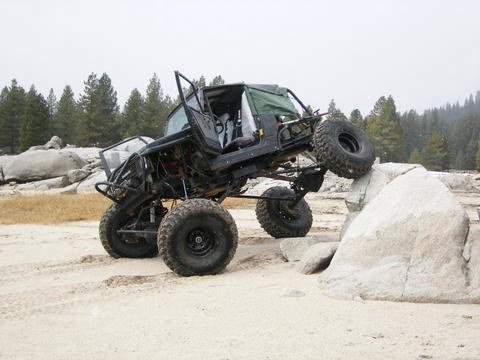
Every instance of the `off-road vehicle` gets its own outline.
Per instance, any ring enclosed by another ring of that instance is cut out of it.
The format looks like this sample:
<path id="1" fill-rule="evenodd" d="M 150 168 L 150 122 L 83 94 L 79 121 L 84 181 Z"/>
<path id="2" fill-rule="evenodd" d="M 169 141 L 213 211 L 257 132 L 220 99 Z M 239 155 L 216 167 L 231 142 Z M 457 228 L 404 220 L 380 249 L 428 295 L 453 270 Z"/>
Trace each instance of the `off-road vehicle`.
<path id="1" fill-rule="evenodd" d="M 342 177 L 355 178 L 367 173 L 375 159 L 372 144 L 362 130 L 350 122 L 341 120 L 321 120 L 327 113 L 311 112 L 291 90 L 275 85 L 258 85 L 239 83 L 198 88 L 178 71 L 174 73 L 181 103 L 167 116 L 165 135 L 155 140 L 138 137 L 129 138 L 104 150 L 100 154 L 109 180 L 96 184 L 96 189 L 114 202 L 103 215 L 99 229 L 101 241 L 107 253 L 114 257 L 145 258 L 160 255 L 173 271 L 183 276 L 213 274 L 223 270 L 233 257 L 237 247 L 238 234 L 234 219 L 220 204 L 228 197 L 257 198 L 256 215 L 259 223 L 267 233 L 276 238 L 306 236 L 312 224 L 312 213 L 304 197 L 307 193 L 319 191 L 327 169 Z M 259 196 L 245 194 L 247 179 L 263 177 L 287 181 L 290 187 L 272 187 Z M 297 161 L 302 153 L 314 160 L 308 165 L 300 166 Z M 183 86 L 188 84 L 190 92 L 187 97 Z"/>

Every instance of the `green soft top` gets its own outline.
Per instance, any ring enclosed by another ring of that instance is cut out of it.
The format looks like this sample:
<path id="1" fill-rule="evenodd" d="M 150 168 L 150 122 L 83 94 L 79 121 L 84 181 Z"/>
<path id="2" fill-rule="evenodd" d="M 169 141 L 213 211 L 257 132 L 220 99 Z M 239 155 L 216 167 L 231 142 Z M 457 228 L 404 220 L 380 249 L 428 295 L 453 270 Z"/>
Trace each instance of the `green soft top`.
<path id="1" fill-rule="evenodd" d="M 208 86 L 204 87 L 205 91 L 208 91 L 210 97 L 215 97 L 215 93 L 219 90 L 231 87 L 242 87 L 244 90 L 246 95 L 253 115 L 256 116 L 267 114 L 271 114 L 283 116 L 288 116 L 296 118 L 300 117 L 300 115 L 289 97 L 287 88 L 281 87 L 277 85 L 257 84 L 234 83 L 212 86 Z"/>
<path id="2" fill-rule="evenodd" d="M 250 104 L 253 115 L 256 116 L 271 113 L 275 115 L 298 117 L 301 117 L 288 95 L 287 89 L 276 85 L 250 84 L 245 84 L 245 91 Z"/>

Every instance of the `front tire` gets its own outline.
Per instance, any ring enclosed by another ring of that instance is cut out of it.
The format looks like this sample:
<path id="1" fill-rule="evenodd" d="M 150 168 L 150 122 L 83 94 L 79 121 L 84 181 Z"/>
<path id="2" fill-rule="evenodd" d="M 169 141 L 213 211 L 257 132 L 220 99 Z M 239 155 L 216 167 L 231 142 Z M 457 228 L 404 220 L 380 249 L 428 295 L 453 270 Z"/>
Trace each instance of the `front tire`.
<path id="1" fill-rule="evenodd" d="M 369 138 L 359 127 L 348 121 L 338 120 L 327 120 L 316 126 L 313 139 L 316 157 L 318 162 L 337 175 L 341 177 L 353 179 L 359 178 L 369 172 L 375 159 L 375 155 L 373 146 Z"/>
<path id="2" fill-rule="evenodd" d="M 118 230 L 126 225 L 131 218 L 128 215 L 119 205 L 115 203 L 108 208 L 103 215 L 99 227 L 99 234 L 102 245 L 108 254 L 114 258 L 148 258 L 156 256 L 158 252 L 157 245 L 149 243 L 145 240 L 140 238 L 133 239 L 124 235 L 120 235 L 116 232 Z"/>
<path id="3" fill-rule="evenodd" d="M 309 232 L 313 221 L 311 209 L 305 199 L 301 199 L 295 206 L 292 206 L 290 201 L 278 200 L 261 199 L 257 201 L 256 212 L 257 219 L 264 230 L 270 235 L 275 238 L 298 237 L 303 237 Z M 286 198 L 295 196 L 294 191 L 286 187 L 277 186 L 268 189 L 261 195 L 267 197 L 284 197 Z"/>
<path id="4" fill-rule="evenodd" d="M 159 254 L 170 269 L 181 276 L 206 275 L 216 274 L 224 270 L 232 259 L 236 251 L 238 242 L 238 234 L 235 222 L 229 212 L 215 202 L 204 199 L 190 199 L 173 208 L 162 220 L 158 233 L 158 242 Z"/>

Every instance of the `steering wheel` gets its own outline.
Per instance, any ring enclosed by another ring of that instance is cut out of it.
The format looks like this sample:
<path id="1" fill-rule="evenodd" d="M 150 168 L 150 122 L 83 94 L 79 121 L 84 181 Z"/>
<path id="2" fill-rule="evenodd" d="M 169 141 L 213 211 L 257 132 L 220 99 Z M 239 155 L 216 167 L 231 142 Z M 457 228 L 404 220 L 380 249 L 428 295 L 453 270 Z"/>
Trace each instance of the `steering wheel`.
<path id="1" fill-rule="evenodd" d="M 215 129 L 217 133 L 218 134 L 222 133 L 224 130 L 224 124 L 220 122 L 216 122 L 215 127 Z"/>
<path id="2" fill-rule="evenodd" d="M 214 115 L 215 123 L 215 130 L 217 134 L 219 134 L 223 132 L 225 128 L 225 127 L 224 123 L 220 120 L 218 116 Z"/>

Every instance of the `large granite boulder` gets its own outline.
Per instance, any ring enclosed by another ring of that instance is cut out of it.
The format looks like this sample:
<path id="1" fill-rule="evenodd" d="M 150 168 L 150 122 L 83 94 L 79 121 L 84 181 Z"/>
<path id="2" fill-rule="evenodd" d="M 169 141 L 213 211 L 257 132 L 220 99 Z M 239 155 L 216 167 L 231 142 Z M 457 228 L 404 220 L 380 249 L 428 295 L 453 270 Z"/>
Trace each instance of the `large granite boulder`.
<path id="1" fill-rule="evenodd" d="M 4 155 L 0 156 L 0 184 L 4 182 L 5 181 L 4 174 L 4 168 L 11 162 L 15 159 L 16 155 Z"/>
<path id="2" fill-rule="evenodd" d="M 328 243 L 338 241 L 338 237 L 333 233 L 319 233 L 317 234 L 311 234 L 304 237 L 285 238 L 281 239 L 280 244 L 280 250 L 285 260 L 292 262 L 296 261 L 300 261 L 309 248 L 318 243 Z"/>
<path id="3" fill-rule="evenodd" d="M 31 151 L 44 150 L 54 149 L 58 150 L 62 148 L 63 146 L 63 142 L 61 138 L 57 136 L 52 136 L 52 137 L 48 142 L 43 145 L 38 145 L 30 147 L 27 151 Z"/>
<path id="4" fill-rule="evenodd" d="M 64 176 L 71 170 L 81 168 L 87 164 L 76 154 L 66 150 L 37 150 L 35 151 L 27 151 L 17 156 L 3 168 L 4 181 L 13 181 L 24 182 L 41 180 Z"/>
<path id="5" fill-rule="evenodd" d="M 338 247 L 339 242 L 328 242 L 324 243 L 320 242 L 311 246 L 303 255 L 297 266 L 298 271 L 303 274 L 312 274 L 321 270 L 328 266 L 336 251 Z"/>
<path id="6" fill-rule="evenodd" d="M 355 180 L 351 186 L 350 191 L 345 200 L 346 205 L 349 212 L 340 234 L 340 239 L 341 239 L 351 223 L 368 202 L 375 198 L 382 189 L 395 178 L 408 172 L 416 168 L 424 168 L 420 165 L 416 164 L 392 163 L 374 164 L 372 170 L 364 176 Z"/>
<path id="7" fill-rule="evenodd" d="M 18 191 L 26 191 L 26 192 L 30 191 L 34 192 L 35 191 L 46 191 L 52 189 L 64 188 L 65 186 L 69 185 L 69 181 L 66 175 L 59 177 L 43 180 L 35 181 L 27 183 L 20 184 L 15 186 L 14 189 Z"/>
<path id="8" fill-rule="evenodd" d="M 98 163 L 100 166 L 101 164 L 99 163 L 100 159 L 99 152 L 103 149 L 96 147 L 83 147 L 67 146 L 65 149 L 73 153 L 74 153 L 84 160 L 90 164 L 93 163 Z"/>
<path id="9" fill-rule="evenodd" d="M 350 191 L 345 200 L 346 205 L 350 212 L 356 212 L 362 210 L 365 205 L 371 200 L 376 197 L 379 192 L 390 182 L 397 177 L 406 173 L 414 169 L 423 166 L 416 164 L 388 163 L 374 165 L 371 171 L 364 176 L 355 180 L 351 186 Z"/>
<path id="10" fill-rule="evenodd" d="M 86 178 L 82 181 L 80 182 L 76 188 L 76 192 L 79 193 L 91 193 L 96 192 L 95 187 L 96 182 L 106 181 L 107 179 L 106 175 L 104 171 L 98 171 L 93 173 Z"/>
<path id="11" fill-rule="evenodd" d="M 431 171 L 431 173 L 446 185 L 449 189 L 453 191 L 468 192 L 479 192 L 479 190 L 474 184 L 472 180 L 468 175 L 459 173 L 437 172 Z"/>
<path id="12" fill-rule="evenodd" d="M 351 298 L 360 297 L 366 299 L 424 302 L 480 302 L 476 280 L 469 269 L 474 265 L 478 266 L 479 259 L 474 258 L 478 252 L 479 241 L 471 240 L 472 248 L 464 255 L 464 247 L 469 227 L 469 219 L 463 207 L 444 184 L 422 167 L 414 167 L 398 174 L 391 180 L 390 172 L 384 171 L 382 175 L 366 176 L 362 180 L 376 182 L 371 190 L 368 185 L 362 197 L 358 197 L 357 204 L 361 204 L 360 211 L 345 232 L 329 267 L 320 276 L 320 285 L 324 292 L 330 295 Z M 375 187 L 382 182 L 387 182 L 377 191 Z M 377 192 L 376 197 L 368 194 Z M 468 262 L 464 256 L 469 255 Z"/>
<path id="13" fill-rule="evenodd" d="M 470 297 L 473 299 L 480 299 L 480 224 L 472 224 L 470 227 L 467 239 L 463 253 L 463 256 L 467 263 L 466 273 L 467 275 L 466 282 L 470 288 Z"/>
<path id="14" fill-rule="evenodd" d="M 67 175 L 69 183 L 71 184 L 76 183 L 84 179 L 89 176 L 91 172 L 88 170 L 84 168 L 80 169 L 75 169 L 68 171 Z"/>

